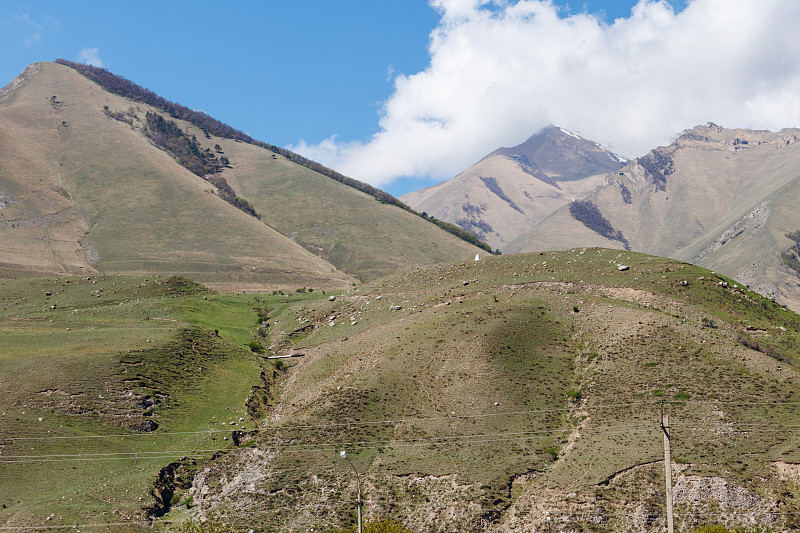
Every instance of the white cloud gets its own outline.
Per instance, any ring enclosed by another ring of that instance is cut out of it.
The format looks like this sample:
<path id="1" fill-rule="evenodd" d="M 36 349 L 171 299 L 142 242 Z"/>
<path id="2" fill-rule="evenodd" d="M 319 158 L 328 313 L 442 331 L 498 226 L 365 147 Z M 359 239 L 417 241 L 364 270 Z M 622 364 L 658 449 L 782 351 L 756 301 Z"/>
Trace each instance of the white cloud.
<path id="1" fill-rule="evenodd" d="M 23 14 L 15 17 L 16 19 L 21 21 L 27 24 L 32 27 L 36 30 L 41 32 L 44 28 L 43 25 L 35 21 L 31 18 L 29 14 Z"/>
<path id="2" fill-rule="evenodd" d="M 27 46 L 32 46 L 41 42 L 43 38 L 41 34 L 32 34 L 24 39 L 24 44 Z"/>
<path id="3" fill-rule="evenodd" d="M 99 56 L 99 52 L 98 48 L 83 48 L 78 54 L 78 62 L 90 65 L 97 67 L 104 67 L 104 66 Z"/>
<path id="4" fill-rule="evenodd" d="M 24 14 L 13 17 L 17 20 L 21 21 L 35 30 L 35 33 L 27 36 L 24 40 L 24 44 L 29 47 L 39 44 L 43 39 L 42 31 L 44 30 L 44 26 L 32 19 L 29 14 Z"/>
<path id="5" fill-rule="evenodd" d="M 682 129 L 710 121 L 729 127 L 776 128 L 800 125 L 800 47 L 796 46 L 796 28 L 800 26 L 800 3 L 795 0 L 693 0 L 678 14 L 663 0 L 640 0 L 629 16 L 607 24 L 591 14 L 560 16 L 557 8 L 546 0 L 429 0 L 442 16 L 429 41 L 430 64 L 423 72 L 395 78 L 393 95 L 383 104 L 378 133 L 364 142 L 339 142 L 334 136 L 313 147 L 302 142 L 293 149 L 351 176 L 382 187 L 398 176 L 429 176 L 448 179 L 497 147 L 517 144 L 550 122 L 608 143 L 623 155 L 635 157 L 669 140 Z"/>

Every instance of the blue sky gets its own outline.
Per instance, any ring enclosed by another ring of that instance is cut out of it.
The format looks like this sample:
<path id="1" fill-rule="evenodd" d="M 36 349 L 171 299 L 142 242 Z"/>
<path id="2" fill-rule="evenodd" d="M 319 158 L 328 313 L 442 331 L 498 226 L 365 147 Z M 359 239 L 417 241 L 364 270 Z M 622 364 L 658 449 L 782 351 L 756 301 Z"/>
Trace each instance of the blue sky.
<path id="1" fill-rule="evenodd" d="M 64 58 L 81 62 L 81 50 L 96 49 L 95 56 L 104 67 L 173 100 L 208 113 L 267 142 L 283 145 L 296 142 L 302 137 L 314 142 L 337 132 L 348 138 L 362 138 L 375 128 L 379 103 L 388 96 L 392 86 L 387 79 L 389 69 L 412 72 L 425 66 L 427 36 L 437 21 L 436 13 L 423 1 L 388 2 L 311 0 L 248 2 L 168 2 L 160 1 L 114 2 L 45 2 L 4 0 L 0 28 L 3 52 L 0 63 L 3 85 L 31 62 Z"/>
<path id="2" fill-rule="evenodd" d="M 793 101 L 800 88 L 800 57 L 793 37 L 800 20 L 800 3 L 795 0 L 666 0 L 505 1 L 453 0 L 354 1 L 307 0 L 246 2 L 132 2 L 3 0 L 0 18 L 0 85 L 10 81 L 29 63 L 57 58 L 96 63 L 167 98 L 206 112 L 263 141 L 293 148 L 340 171 L 398 194 L 451 177 L 497 147 L 517 144 L 550 122 L 579 131 L 633 158 L 694 124 L 714 121 L 729 127 L 767 127 L 800 126 L 800 106 Z"/>

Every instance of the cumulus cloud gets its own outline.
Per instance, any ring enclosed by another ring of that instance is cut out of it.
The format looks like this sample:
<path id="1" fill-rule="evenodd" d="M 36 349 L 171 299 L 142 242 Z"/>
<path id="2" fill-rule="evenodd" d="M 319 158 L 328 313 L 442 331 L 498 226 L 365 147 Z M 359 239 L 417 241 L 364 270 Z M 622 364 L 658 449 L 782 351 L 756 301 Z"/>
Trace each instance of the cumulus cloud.
<path id="1" fill-rule="evenodd" d="M 341 142 L 334 136 L 314 146 L 301 142 L 294 150 L 362 180 L 382 187 L 401 175 L 448 179 L 497 147 L 516 145 L 548 123 L 564 126 L 607 144 L 625 156 L 635 157 L 658 145 L 668 143 L 679 131 L 710 120 L 724 126 L 775 129 L 800 125 L 800 47 L 796 46 L 796 29 L 800 24 L 800 3 L 795 0 L 692 0 L 677 14 L 665 0 L 639 0 L 628 17 L 608 23 L 589 13 L 566 15 L 548 0 L 429 0 L 441 18 L 429 39 L 430 64 L 422 72 L 395 77 L 393 92 L 381 109 L 378 132 L 368 140 Z"/>
<path id="2" fill-rule="evenodd" d="M 104 66 L 99 56 L 99 52 L 98 48 L 83 48 L 78 54 L 78 62 L 90 65 L 97 67 L 104 67 Z"/>

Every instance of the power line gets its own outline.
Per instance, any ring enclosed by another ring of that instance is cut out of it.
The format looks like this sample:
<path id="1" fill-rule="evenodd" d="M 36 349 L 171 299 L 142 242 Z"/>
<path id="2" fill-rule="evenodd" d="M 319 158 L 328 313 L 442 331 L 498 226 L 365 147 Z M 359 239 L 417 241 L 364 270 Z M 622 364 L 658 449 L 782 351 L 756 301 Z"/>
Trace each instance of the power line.
<path id="1" fill-rule="evenodd" d="M 427 417 L 377 420 L 373 421 L 358 421 L 334 423 L 326 423 L 290 426 L 261 426 L 259 431 L 285 431 L 339 427 L 346 427 L 370 425 L 395 424 L 421 422 L 465 419 L 547 413 L 571 410 L 566 408 L 553 408 L 540 410 L 518 411 L 495 413 L 487 413 L 468 415 L 452 415 L 440 417 Z M 232 429 L 209 429 L 207 430 L 180 432 L 160 432 L 129 434 L 95 435 L 16 437 L 2 437 L 2 440 L 37 440 L 60 439 L 107 438 L 144 437 L 214 433 L 227 433 Z M 594 407 L 590 409 L 613 408 L 619 407 L 611 405 Z"/>
<path id="2" fill-rule="evenodd" d="M 611 426 L 593 426 L 522 432 L 503 432 L 406 439 L 370 440 L 279 444 L 264 442 L 259 449 L 282 451 L 288 453 L 312 453 L 325 452 L 341 448 L 362 449 L 395 448 L 423 445 L 431 446 L 487 443 L 517 441 L 540 440 L 563 437 L 576 431 L 582 434 L 613 435 L 618 434 L 639 434 L 656 432 L 656 427 L 643 427 L 639 425 L 613 425 Z M 80 460 L 125 459 L 135 458 L 140 459 L 168 458 L 200 453 L 216 453 L 220 449 L 190 448 L 192 449 L 66 454 L 5 455 L 0 457 L 0 463 L 11 463 Z M 733 433 L 746 434 L 743 430 L 722 426 L 700 427 L 695 425 L 685 424 L 691 431 L 724 432 L 727 439 Z M 772 426 L 760 424 L 746 426 L 751 430 L 777 432 L 789 429 L 792 434 L 800 425 L 784 425 Z"/>
<path id="3" fill-rule="evenodd" d="M 368 448 L 410 446 L 418 444 L 451 444 L 485 442 L 503 442 L 521 439 L 536 440 L 562 437 L 575 429 L 562 429 L 555 432 L 541 431 L 519 432 L 505 432 L 437 437 L 423 437 L 415 439 L 401 439 L 311 443 L 303 444 L 272 444 L 266 443 L 259 449 L 266 450 L 274 449 L 288 452 L 317 451 L 327 451 L 331 449 L 350 448 L 358 447 L 363 449 Z M 168 450 L 67 454 L 6 455 L 0 457 L 0 462 L 26 462 L 24 461 L 10 461 L 6 459 L 26 459 L 30 461 L 39 458 L 45 458 L 54 460 L 80 458 L 94 459 L 99 458 L 153 458 L 161 456 L 171 456 L 195 453 L 215 453 L 219 449 L 185 449 L 183 450 Z M 605 426 L 581 428 L 581 431 L 602 430 L 606 434 L 654 431 L 652 428 L 642 428 L 638 426 L 622 425 L 620 426 Z"/>
<path id="4" fill-rule="evenodd" d="M 260 426 L 259 431 L 285 431 L 341 427 L 428 422 L 508 416 L 531 415 L 558 412 L 563 412 L 626 408 L 633 407 L 651 406 L 657 408 L 661 402 L 648 401 L 590 406 L 580 406 L 494 413 L 462 414 L 457 414 L 438 417 L 421 417 L 377 420 L 369 421 L 331 422 L 327 423 L 285 426 Z M 210 429 L 176 432 L 158 432 L 100 435 L 46 436 L 3 436 L 0 440 L 40 440 L 124 438 L 154 437 L 183 435 L 195 435 L 227 433 L 236 429 Z M 734 401 L 700 400 L 682 400 L 673 402 L 669 405 L 680 405 L 684 404 L 703 405 L 780 406 L 800 406 L 800 402 L 756 402 Z"/>
<path id="5" fill-rule="evenodd" d="M 40 525 L 34 526 L 0 526 L 0 530 L 18 531 L 23 530 L 39 530 L 62 529 L 93 528 L 121 527 L 126 526 L 134 526 L 149 527 L 151 523 L 149 522 L 143 522 L 131 521 L 129 522 L 99 523 L 83 524 Z"/>
<path id="6" fill-rule="evenodd" d="M 185 435 L 202 434 L 225 433 L 232 431 L 232 429 L 208 429 L 208 430 L 176 432 L 160 432 L 121 434 L 97 435 L 54 436 L 22 437 L 6 436 L 0 437 L 0 441 L 11 440 L 54 440 L 85 439 L 123 438 L 140 437 L 151 437 L 166 436 Z"/>

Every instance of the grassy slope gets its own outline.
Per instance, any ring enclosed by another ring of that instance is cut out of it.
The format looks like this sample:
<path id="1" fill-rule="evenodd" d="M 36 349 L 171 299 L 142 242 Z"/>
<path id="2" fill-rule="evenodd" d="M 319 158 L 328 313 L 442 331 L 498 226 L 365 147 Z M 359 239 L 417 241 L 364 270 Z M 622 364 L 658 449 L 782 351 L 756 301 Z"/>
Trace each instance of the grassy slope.
<path id="1" fill-rule="evenodd" d="M 791 487 L 774 475 L 773 462 L 798 463 L 797 438 L 788 428 L 796 416 L 800 389 L 796 370 L 800 321 L 796 315 L 733 284 L 698 267 L 675 261 L 615 250 L 592 249 L 497 258 L 432 268 L 368 284 L 333 301 L 308 304 L 283 313 L 274 328 L 287 334 L 275 338 L 307 353 L 289 373 L 283 397 L 255 446 L 217 462 L 202 478 L 210 493 L 194 499 L 204 514 L 216 514 L 245 527 L 299 531 L 347 519 L 356 490 L 349 467 L 336 457 L 339 449 L 346 448 L 363 476 L 368 512 L 396 515 L 425 531 L 484 529 L 500 520 L 509 531 L 529 531 L 549 513 L 563 517 L 567 528 L 591 529 L 598 519 L 605 529 L 648 528 L 627 510 L 638 508 L 657 517 L 651 527 L 663 525 L 658 462 L 662 452 L 657 403 L 665 399 L 674 419 L 673 451 L 685 483 L 695 483 L 693 476 L 719 476 L 735 491 L 761 495 L 750 511 L 760 513 L 784 499 L 787 511 L 798 506 L 780 494 Z M 784 363 L 743 346 L 733 339 L 742 330 L 766 351 L 772 346 Z M 676 507 L 690 526 L 702 520 L 687 513 L 707 503 L 677 498 Z M 792 514 L 779 514 L 778 525 L 794 524 Z M 734 507 L 727 519 L 742 519 L 744 509 Z M 631 267 L 619 272 L 619 262 Z"/>
<path id="2" fill-rule="evenodd" d="M 326 259 L 342 270 L 362 279 L 368 280 L 418 266 L 473 257 L 477 253 L 484 255 L 483 251 L 439 229 L 433 224 L 394 206 L 379 203 L 374 198 L 280 157 L 273 159 L 273 152 L 262 148 L 221 138 L 203 139 L 197 128 L 188 128 L 197 132 L 197 138 L 211 146 L 219 143 L 234 168 L 225 170 L 223 175 L 239 194 L 251 202 L 267 224 L 293 239 L 310 251 Z"/>
<path id="3" fill-rule="evenodd" d="M 104 104 L 113 110 L 128 110 L 130 102 L 106 92 L 68 67 L 42 62 L 41 71 L 12 93 L 0 112 L 5 134 L 26 144 L 41 135 L 43 139 L 15 158 L 3 159 L 4 182 L 9 181 L 14 193 L 48 197 L 51 214 L 66 204 L 84 216 L 65 230 L 67 241 L 80 241 L 95 267 L 106 273 L 165 272 L 186 274 L 203 281 L 245 284 L 343 286 L 351 279 L 270 228 L 206 191 L 212 187 L 177 164 L 167 153 L 155 148 L 137 130 L 103 115 Z M 42 247 L 40 235 L 33 234 L 15 250 L 19 254 Z M 18 214 L 27 222 L 21 225 L 43 231 L 50 229 L 29 211 Z M 58 265 L 51 265 L 50 271 L 65 271 Z M 56 191 L 68 193 L 70 202 Z M 142 115 L 148 106 L 140 106 Z M 4 233 L 13 231 L 3 226 Z"/>
<path id="4" fill-rule="evenodd" d="M 576 245 L 587 246 L 594 246 L 612 248 L 622 248 L 622 243 L 618 241 L 613 241 L 589 229 L 571 215 L 568 205 L 558 209 L 544 219 L 531 230 L 514 239 L 506 248 L 507 253 L 523 253 L 538 250 L 564 250 Z"/>
<path id="5" fill-rule="evenodd" d="M 96 277 L 89 278 L 64 278 L 41 280 L 8 280 L 0 282 L 0 502 L 0 523 L 7 527 L 21 525 L 111 523 L 143 516 L 142 508 L 154 501 L 148 493 L 161 466 L 186 456 L 204 459 L 230 443 L 224 439 L 232 429 L 253 427 L 243 404 L 258 381 L 261 364 L 247 347 L 256 325 L 256 310 L 265 305 L 263 298 L 210 293 L 202 287 L 178 278 Z M 134 427 L 153 419 L 159 426 L 155 432 L 141 432 Z M 153 408 L 141 403 L 149 397 L 160 400 Z M 52 512 L 54 523 L 45 520 Z"/>
<path id="6" fill-rule="evenodd" d="M 60 142 L 52 115 L 56 111 L 48 101 L 35 103 L 20 97 L 22 88 L 5 96 L 0 102 L 0 233 L 0 275 L 16 274 L 20 272 L 73 274 L 93 271 L 77 241 L 88 229 L 85 219 L 72 203 L 57 192 L 60 158 L 57 148 Z M 37 112 L 42 103 L 51 107 L 44 115 Z M 26 70 L 27 76 L 39 67 L 35 65 Z"/>

